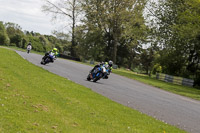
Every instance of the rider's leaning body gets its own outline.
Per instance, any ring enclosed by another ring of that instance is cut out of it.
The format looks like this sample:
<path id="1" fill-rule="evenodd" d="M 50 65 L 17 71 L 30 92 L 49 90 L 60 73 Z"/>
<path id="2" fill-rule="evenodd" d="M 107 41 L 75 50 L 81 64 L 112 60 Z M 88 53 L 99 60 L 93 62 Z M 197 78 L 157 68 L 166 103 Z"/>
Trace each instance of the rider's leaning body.
<path id="1" fill-rule="evenodd" d="M 58 49 L 57 48 L 53 48 L 52 50 L 47 53 L 46 54 L 46 55 L 50 55 L 54 57 L 49 59 L 51 59 L 51 62 L 54 62 L 54 58 L 55 60 L 57 58 L 59 53 L 58 54 Z"/>
<path id="2" fill-rule="evenodd" d="M 101 67 L 105 67 L 106 69 L 107 71 L 108 69 L 108 73 L 105 73 L 103 77 L 103 78 L 108 79 L 108 75 L 112 72 L 112 68 L 113 62 L 111 61 L 107 62 L 102 62 L 99 64 L 95 66 L 94 67 L 91 71 L 92 73 L 96 68 Z"/>

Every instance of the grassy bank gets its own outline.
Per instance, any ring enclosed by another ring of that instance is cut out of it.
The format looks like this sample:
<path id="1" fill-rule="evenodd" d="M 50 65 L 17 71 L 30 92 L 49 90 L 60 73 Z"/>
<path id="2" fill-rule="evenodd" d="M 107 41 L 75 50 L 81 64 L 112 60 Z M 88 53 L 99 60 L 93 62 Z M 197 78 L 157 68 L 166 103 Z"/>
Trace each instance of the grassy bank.
<path id="1" fill-rule="evenodd" d="M 174 127 L 154 119 L 139 112 L 123 106 L 112 101 L 100 95 L 95 93 L 89 89 L 58 76 L 51 73 L 26 61 L 14 52 L 10 50 L 0 48 L 0 121 L 0 132 L 12 133 L 15 132 L 51 132 L 90 133 L 106 133 L 104 132 L 125 133 L 131 132 L 138 133 L 147 133 L 151 132 L 162 133 L 164 132 L 169 133 L 185 132 Z"/>
<path id="2" fill-rule="evenodd" d="M 142 82 L 146 84 L 147 84 L 160 88 L 164 90 L 178 94 L 184 96 L 188 97 L 193 99 L 200 100 L 200 90 L 195 88 L 185 86 L 177 85 L 171 83 L 167 83 L 163 81 L 160 81 L 154 78 L 152 78 L 146 75 L 138 74 L 134 73 L 134 72 L 121 69 L 116 69 L 118 70 L 114 70 L 113 73 L 129 78 Z"/>

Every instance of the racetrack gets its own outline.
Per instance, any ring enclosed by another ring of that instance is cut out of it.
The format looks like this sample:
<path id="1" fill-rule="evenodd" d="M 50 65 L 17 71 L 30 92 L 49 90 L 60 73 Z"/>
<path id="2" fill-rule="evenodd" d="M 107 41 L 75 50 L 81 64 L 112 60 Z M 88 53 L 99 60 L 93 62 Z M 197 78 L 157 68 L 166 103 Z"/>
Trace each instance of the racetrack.
<path id="1" fill-rule="evenodd" d="M 16 51 L 19 55 L 36 65 L 42 67 L 47 70 L 51 72 L 61 76 L 92 89 L 94 91 L 115 101 L 124 105 L 140 111 L 148 115 L 155 117 L 155 118 L 185 130 L 192 133 L 200 133 L 200 101 L 193 100 L 188 98 L 164 91 L 154 87 L 117 75 L 112 73 L 108 80 L 104 79 L 99 81 L 95 83 L 87 81 L 86 78 L 88 74 L 92 67 L 71 61 L 66 60 L 62 59 L 57 59 L 53 64 L 51 63 L 44 66 L 40 64 L 42 57 L 41 55 L 34 54 L 32 53 L 28 54 L 25 52 Z"/>

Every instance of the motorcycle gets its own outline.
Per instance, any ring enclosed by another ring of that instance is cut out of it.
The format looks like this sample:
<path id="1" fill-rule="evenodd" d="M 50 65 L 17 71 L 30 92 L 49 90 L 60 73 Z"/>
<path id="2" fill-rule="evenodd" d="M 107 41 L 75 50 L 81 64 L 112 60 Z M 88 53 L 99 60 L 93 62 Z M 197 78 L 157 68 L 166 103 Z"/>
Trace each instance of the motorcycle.
<path id="1" fill-rule="evenodd" d="M 105 65 L 101 66 L 100 66 L 94 69 L 93 71 L 91 70 L 87 77 L 87 78 L 88 81 L 93 80 L 91 81 L 95 82 L 101 79 L 101 78 L 106 79 L 107 79 L 109 74 L 110 74 L 110 72 L 107 66 Z"/>
<path id="2" fill-rule="evenodd" d="M 54 60 L 56 60 L 56 58 L 53 53 L 46 53 L 44 57 L 42 59 L 41 64 L 45 65 L 51 62 L 52 62 L 53 64 Z"/>
<path id="3" fill-rule="evenodd" d="M 32 46 L 30 45 L 28 45 L 27 48 L 27 53 L 29 54 L 31 50 Z"/>

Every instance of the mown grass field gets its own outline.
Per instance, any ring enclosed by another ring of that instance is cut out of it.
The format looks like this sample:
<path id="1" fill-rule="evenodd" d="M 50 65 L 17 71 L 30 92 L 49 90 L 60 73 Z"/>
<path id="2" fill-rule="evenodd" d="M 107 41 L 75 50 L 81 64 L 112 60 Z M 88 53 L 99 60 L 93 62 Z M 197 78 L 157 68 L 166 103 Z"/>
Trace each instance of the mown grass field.
<path id="1" fill-rule="evenodd" d="M 130 78 L 136 80 L 137 80 L 146 84 L 148 84 L 159 88 L 170 92 L 174 93 L 191 98 L 193 99 L 200 100 L 200 89 L 198 89 L 190 87 L 185 86 L 177 85 L 171 83 L 163 82 L 165 81 L 160 81 L 154 78 L 152 78 L 146 75 L 138 74 L 137 74 L 133 72 L 121 69 L 116 69 L 118 70 L 114 70 L 113 73 Z"/>
<path id="2" fill-rule="evenodd" d="M 132 109 L 129 108 L 114 102 L 96 93 L 85 87 L 51 73 L 39 67 L 35 66 L 23 59 L 13 51 L 1 48 L 0 49 L 0 132 L 3 133 L 31 132 L 35 133 L 44 132 L 56 132 L 79 133 L 129 133 L 127 132 L 136 133 L 182 133 L 183 131 L 173 126 L 166 124 Z"/>

